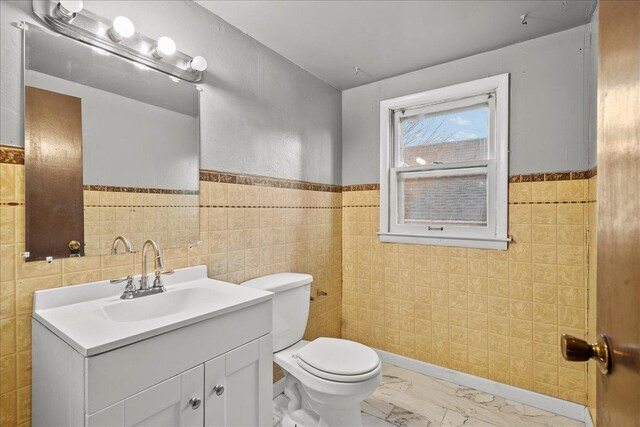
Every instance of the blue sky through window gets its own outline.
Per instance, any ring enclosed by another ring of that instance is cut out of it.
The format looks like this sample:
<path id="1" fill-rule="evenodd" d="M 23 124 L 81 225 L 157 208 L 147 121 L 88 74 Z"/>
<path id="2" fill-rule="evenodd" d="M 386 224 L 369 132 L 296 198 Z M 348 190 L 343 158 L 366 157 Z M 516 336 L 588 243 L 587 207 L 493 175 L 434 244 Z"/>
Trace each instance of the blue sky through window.
<path id="1" fill-rule="evenodd" d="M 471 110 L 461 111 L 456 111 L 449 114 L 436 115 L 419 118 L 407 118 L 402 122 L 403 140 L 404 147 L 425 144 L 435 144 L 445 142 L 463 141 L 472 139 L 487 138 L 488 128 L 488 108 L 485 106 L 479 106 Z"/>

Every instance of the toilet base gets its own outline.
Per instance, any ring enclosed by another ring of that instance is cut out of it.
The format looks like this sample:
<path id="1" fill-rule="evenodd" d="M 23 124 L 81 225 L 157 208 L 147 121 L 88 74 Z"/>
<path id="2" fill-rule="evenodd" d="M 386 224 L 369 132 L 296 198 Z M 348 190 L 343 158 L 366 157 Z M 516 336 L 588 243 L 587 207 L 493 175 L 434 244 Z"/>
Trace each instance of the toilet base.
<path id="1" fill-rule="evenodd" d="M 287 399 L 286 410 L 281 411 L 282 426 L 315 427 L 360 427 L 362 423 L 360 404 L 365 399 L 379 386 L 382 374 L 380 368 L 375 376 L 360 382 L 341 382 L 329 381 L 315 376 L 300 367 L 297 362 L 297 351 L 305 345 L 307 341 L 301 341 L 293 346 L 274 354 L 274 360 L 282 369 L 285 375 L 285 389 L 284 393 Z"/>
<path id="2" fill-rule="evenodd" d="M 331 427 L 342 426 L 349 427 L 353 426 L 358 427 L 362 425 L 360 407 L 352 408 L 347 414 L 342 411 L 336 411 L 331 408 L 327 408 L 326 412 L 322 418 L 310 408 L 298 407 L 289 408 L 291 400 L 283 393 L 274 399 L 273 404 L 273 427 Z"/>
<path id="3" fill-rule="evenodd" d="M 285 419 L 288 418 L 300 427 L 361 427 L 362 423 L 361 418 L 360 401 L 362 400 L 359 396 L 346 399 L 343 397 L 338 398 L 324 394 L 318 394 L 315 392 L 307 392 L 297 379 L 289 374 L 285 380 L 285 395 L 289 400 Z"/>

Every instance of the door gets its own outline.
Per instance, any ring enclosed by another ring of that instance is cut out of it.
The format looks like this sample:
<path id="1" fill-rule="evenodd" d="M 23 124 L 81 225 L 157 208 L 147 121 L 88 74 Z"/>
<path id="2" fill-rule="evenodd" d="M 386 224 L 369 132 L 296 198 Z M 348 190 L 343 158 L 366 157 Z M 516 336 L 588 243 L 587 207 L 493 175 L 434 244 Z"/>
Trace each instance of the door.
<path id="1" fill-rule="evenodd" d="M 599 6 L 599 46 L 600 52 L 598 80 L 598 180 L 597 269 L 597 332 L 608 335 L 612 352 L 612 368 L 609 375 L 598 375 L 596 399 L 598 427 L 629 426 L 640 426 L 640 1 L 600 1 Z"/>
<path id="2" fill-rule="evenodd" d="M 204 406 L 202 405 L 204 366 L 199 366 L 130 397 L 124 401 L 124 423 L 125 427 L 141 426 L 157 427 L 194 426 L 203 426 Z"/>
<path id="3" fill-rule="evenodd" d="M 209 427 L 236 426 L 271 426 L 272 398 L 272 341 L 271 334 L 237 348 L 205 364 L 205 426 Z"/>

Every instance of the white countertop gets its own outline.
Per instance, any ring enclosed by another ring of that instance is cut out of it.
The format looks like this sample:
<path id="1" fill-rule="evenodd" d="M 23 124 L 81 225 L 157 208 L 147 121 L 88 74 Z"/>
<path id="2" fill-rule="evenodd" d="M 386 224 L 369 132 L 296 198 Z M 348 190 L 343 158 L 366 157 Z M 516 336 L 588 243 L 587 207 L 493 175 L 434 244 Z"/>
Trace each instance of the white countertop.
<path id="1" fill-rule="evenodd" d="M 84 356 L 92 356 L 198 322 L 266 301 L 272 298 L 272 293 L 207 278 L 206 266 L 176 269 L 176 274 L 163 278 L 166 292 L 128 300 L 119 299 L 126 283 L 110 284 L 108 280 L 79 285 L 34 292 L 33 318 L 42 324 Z M 133 283 L 138 283 L 139 275 Z M 152 318 L 148 313 L 154 313 Z"/>

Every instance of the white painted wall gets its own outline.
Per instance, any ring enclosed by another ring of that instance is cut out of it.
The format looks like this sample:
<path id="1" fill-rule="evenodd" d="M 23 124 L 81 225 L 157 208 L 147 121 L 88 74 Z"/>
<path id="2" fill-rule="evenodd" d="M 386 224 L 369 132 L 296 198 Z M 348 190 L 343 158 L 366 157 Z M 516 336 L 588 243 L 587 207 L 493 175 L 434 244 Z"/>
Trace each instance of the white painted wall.
<path id="1" fill-rule="evenodd" d="M 108 17 L 124 14 L 132 19 L 139 30 L 153 37 L 169 34 L 186 53 L 204 55 L 211 64 L 203 82 L 201 167 L 205 168 L 345 185 L 378 182 L 379 152 L 378 118 L 380 100 L 506 72 L 512 75 L 510 174 L 587 169 L 595 164 L 595 62 L 591 25 L 584 26 L 384 80 L 340 93 L 191 1 L 143 2 L 91 1 L 86 4 L 92 11 Z M 20 96 L 21 92 L 21 32 L 11 24 L 21 20 L 34 21 L 30 1 L 4 1 L 0 3 L 1 27 L 1 117 L 0 144 L 22 145 Z"/>
<path id="2" fill-rule="evenodd" d="M 341 93 L 193 2 L 180 0 L 158 2 L 144 1 L 86 1 L 85 7 L 109 19 L 119 15 L 128 16 L 135 24 L 138 31 L 155 38 L 165 35 L 172 37 L 180 50 L 192 55 L 201 55 L 208 59 L 209 67 L 202 83 L 201 114 L 202 119 L 201 168 L 335 184 L 341 183 Z M 22 146 L 21 80 L 22 64 L 21 31 L 12 24 L 21 21 L 38 22 L 31 11 L 31 1 L 1 1 L 0 6 L 1 90 L 0 143 Z"/>
<path id="3" fill-rule="evenodd" d="M 125 97 L 27 69 L 24 82 L 28 85 L 81 98 L 83 142 L 83 184 L 88 185 L 104 185 L 130 187 L 195 190 L 199 189 L 199 163 L 198 122 L 197 118 Z"/>
<path id="4" fill-rule="evenodd" d="M 565 31 L 451 62 L 405 74 L 344 91 L 342 95 L 343 150 L 342 165 L 342 184 L 347 185 L 379 182 L 379 107 L 382 100 L 504 73 L 511 73 L 510 126 L 510 175 L 587 169 L 595 163 L 595 62 L 593 58 L 595 47 L 591 43 L 592 32 L 589 24 Z"/>
<path id="5" fill-rule="evenodd" d="M 588 79 L 587 83 L 588 87 L 588 97 L 589 103 L 588 107 L 589 127 L 589 168 L 594 167 L 597 163 L 597 91 L 598 71 L 599 51 L 598 47 L 599 43 L 599 36 L 598 32 L 599 20 L 599 7 L 597 5 L 590 23 L 591 44 L 588 57 L 589 62 L 587 72 Z"/>

